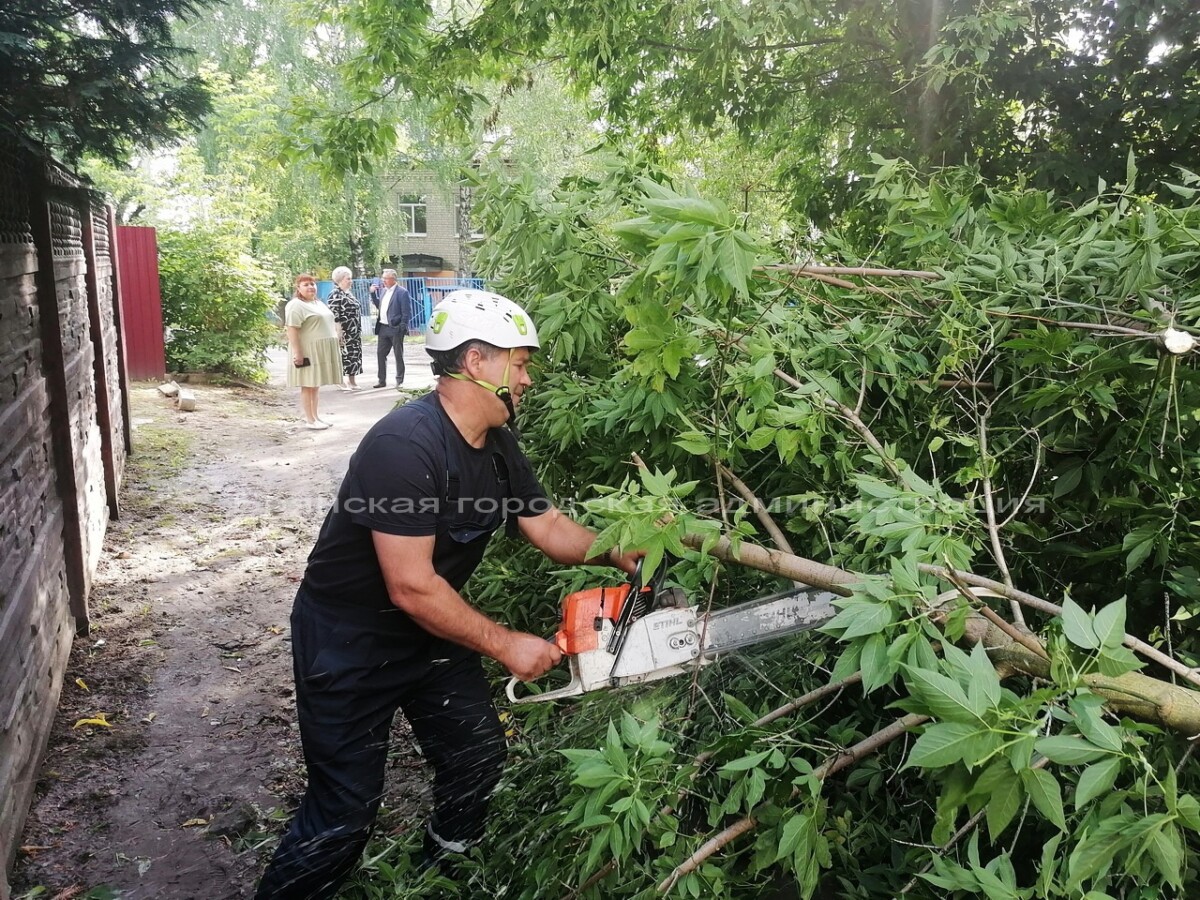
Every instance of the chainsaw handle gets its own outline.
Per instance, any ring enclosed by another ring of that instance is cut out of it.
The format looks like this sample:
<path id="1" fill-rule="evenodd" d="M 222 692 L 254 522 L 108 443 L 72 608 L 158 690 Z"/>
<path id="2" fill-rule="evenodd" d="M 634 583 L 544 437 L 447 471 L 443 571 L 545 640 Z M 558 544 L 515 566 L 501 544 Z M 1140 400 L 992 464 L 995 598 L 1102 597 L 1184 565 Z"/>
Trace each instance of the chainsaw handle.
<path id="1" fill-rule="evenodd" d="M 584 690 L 576 662 L 573 657 L 569 657 L 568 662 L 571 673 L 571 680 L 565 687 L 537 694 L 533 694 L 518 698 L 516 694 L 517 685 L 523 682 L 515 676 L 511 676 L 506 686 L 506 694 L 510 702 L 514 704 L 519 704 L 550 701 L 558 699 L 579 696 L 583 694 Z"/>

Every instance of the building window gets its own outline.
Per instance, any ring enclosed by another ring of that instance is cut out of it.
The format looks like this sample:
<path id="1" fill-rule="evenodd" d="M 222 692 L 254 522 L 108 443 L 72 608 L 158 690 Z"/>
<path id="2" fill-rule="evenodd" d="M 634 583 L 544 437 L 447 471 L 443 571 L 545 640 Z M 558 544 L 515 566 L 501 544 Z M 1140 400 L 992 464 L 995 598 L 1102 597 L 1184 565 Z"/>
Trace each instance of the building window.
<path id="1" fill-rule="evenodd" d="M 400 228 L 401 233 L 405 236 L 423 236 L 427 234 L 427 204 L 425 196 L 409 195 L 400 196 L 398 205 Z"/>

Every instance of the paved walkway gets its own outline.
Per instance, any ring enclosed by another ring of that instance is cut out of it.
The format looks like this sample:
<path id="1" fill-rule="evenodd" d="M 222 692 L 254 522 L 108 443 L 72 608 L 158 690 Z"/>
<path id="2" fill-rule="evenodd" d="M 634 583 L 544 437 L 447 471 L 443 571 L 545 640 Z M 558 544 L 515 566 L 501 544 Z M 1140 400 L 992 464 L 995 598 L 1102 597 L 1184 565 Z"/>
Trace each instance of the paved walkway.
<path id="1" fill-rule="evenodd" d="M 432 390 L 435 382 L 423 342 L 408 340 L 405 344 L 405 382 L 403 391 L 392 386 L 376 389 L 371 387 L 376 380 L 375 345 L 364 341 L 364 373 L 355 379 L 363 389 L 357 392 L 344 392 L 334 385 L 322 387 L 319 394 L 319 416 L 332 427 L 322 431 L 312 431 L 303 427 L 304 421 L 299 409 L 299 388 L 286 388 L 286 367 L 289 362 L 287 348 L 275 348 L 268 352 L 269 384 L 292 395 L 295 413 L 295 428 L 290 437 L 296 444 L 315 448 L 339 479 L 345 472 L 347 463 L 361 438 L 372 425 L 397 405 Z"/>

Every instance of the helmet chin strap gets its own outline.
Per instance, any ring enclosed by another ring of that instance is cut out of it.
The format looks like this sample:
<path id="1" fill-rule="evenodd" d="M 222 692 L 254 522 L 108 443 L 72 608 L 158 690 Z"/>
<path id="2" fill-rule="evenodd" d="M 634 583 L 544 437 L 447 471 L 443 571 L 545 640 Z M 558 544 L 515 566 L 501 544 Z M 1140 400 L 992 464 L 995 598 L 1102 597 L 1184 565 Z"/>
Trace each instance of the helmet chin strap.
<path id="1" fill-rule="evenodd" d="M 451 378 L 462 381 L 477 384 L 497 396 L 506 406 L 508 413 L 506 424 L 517 440 L 521 441 L 521 435 L 516 423 L 516 410 L 508 383 L 511 364 L 512 349 L 509 348 L 503 378 L 503 384 L 498 386 L 482 380 L 469 377 L 461 373 L 448 373 Z"/>

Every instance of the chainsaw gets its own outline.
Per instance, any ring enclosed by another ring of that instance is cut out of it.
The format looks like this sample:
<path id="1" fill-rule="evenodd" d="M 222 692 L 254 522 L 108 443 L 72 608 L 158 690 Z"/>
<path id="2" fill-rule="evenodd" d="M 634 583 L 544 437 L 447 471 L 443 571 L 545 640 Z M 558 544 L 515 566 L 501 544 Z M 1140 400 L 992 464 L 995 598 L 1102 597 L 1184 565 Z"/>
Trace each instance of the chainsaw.
<path id="1" fill-rule="evenodd" d="M 578 696 L 596 690 L 655 681 L 689 672 L 715 661 L 722 654 L 757 643 L 820 627 L 838 612 L 831 604 L 839 595 L 806 586 L 705 613 L 689 603 L 681 588 L 664 589 L 666 560 L 644 586 L 640 559 L 634 573 L 621 586 L 586 589 L 566 596 L 562 604 L 562 623 L 553 640 L 567 659 L 572 680 L 564 687 L 517 698 L 517 677 L 509 680 L 506 691 L 512 703 L 542 702 Z"/>

